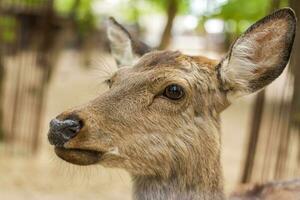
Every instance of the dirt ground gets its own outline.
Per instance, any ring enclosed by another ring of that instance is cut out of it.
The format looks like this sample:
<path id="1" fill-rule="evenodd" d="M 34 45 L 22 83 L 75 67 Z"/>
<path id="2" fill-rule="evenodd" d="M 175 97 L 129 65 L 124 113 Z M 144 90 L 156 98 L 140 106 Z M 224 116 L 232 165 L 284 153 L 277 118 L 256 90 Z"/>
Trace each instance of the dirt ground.
<path id="1" fill-rule="evenodd" d="M 36 158 L 19 156 L 13 157 L 8 157 L 4 155 L 0 154 L 0 200 L 66 200 L 70 199 L 75 200 L 79 199 L 92 200 L 100 199 L 107 200 L 127 200 L 131 199 L 131 183 L 129 175 L 125 171 L 114 169 L 107 169 L 100 166 L 84 167 L 75 166 L 65 163 L 57 158 L 54 154 L 52 148 L 48 145 L 46 136 L 48 127 L 48 122 L 59 113 L 64 110 L 71 107 L 87 101 L 103 91 L 105 88 L 100 81 L 101 72 L 95 68 L 87 69 L 80 67 L 78 54 L 71 50 L 64 52 L 59 61 L 53 78 L 50 87 L 47 99 L 46 116 L 44 120 L 44 129 L 42 135 L 42 150 Z M 224 166 L 225 184 L 225 188 L 227 192 L 232 191 L 238 181 L 245 145 L 246 130 L 248 129 L 250 109 L 253 97 L 246 97 L 238 100 L 222 114 L 222 142 L 223 140 L 222 158 Z"/>

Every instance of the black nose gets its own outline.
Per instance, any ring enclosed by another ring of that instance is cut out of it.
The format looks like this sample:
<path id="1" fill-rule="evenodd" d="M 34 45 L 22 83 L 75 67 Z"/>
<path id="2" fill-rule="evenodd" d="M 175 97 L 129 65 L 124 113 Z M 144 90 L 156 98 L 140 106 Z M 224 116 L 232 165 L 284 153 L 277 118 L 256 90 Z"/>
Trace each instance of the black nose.
<path id="1" fill-rule="evenodd" d="M 68 141 L 72 138 L 76 136 L 82 127 L 82 124 L 80 120 L 74 119 L 64 119 L 66 120 L 52 119 L 50 123 L 50 129 L 48 135 L 48 139 L 50 143 L 51 144 L 57 146 L 62 146 Z"/>

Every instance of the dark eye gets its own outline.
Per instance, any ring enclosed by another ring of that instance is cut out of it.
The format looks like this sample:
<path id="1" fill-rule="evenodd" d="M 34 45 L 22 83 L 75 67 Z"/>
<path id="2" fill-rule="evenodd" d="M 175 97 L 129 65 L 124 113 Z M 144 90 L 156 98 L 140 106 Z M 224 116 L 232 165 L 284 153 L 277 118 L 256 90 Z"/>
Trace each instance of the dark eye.
<path id="1" fill-rule="evenodd" d="M 164 92 L 163 95 L 168 98 L 173 100 L 177 100 L 181 99 L 184 95 L 184 91 L 182 87 L 178 85 L 174 84 L 170 85 L 166 87 Z"/>
<path id="2" fill-rule="evenodd" d="M 106 81 L 105 79 L 105 82 L 108 86 L 110 89 L 112 85 L 112 80 L 111 79 L 107 79 Z"/>

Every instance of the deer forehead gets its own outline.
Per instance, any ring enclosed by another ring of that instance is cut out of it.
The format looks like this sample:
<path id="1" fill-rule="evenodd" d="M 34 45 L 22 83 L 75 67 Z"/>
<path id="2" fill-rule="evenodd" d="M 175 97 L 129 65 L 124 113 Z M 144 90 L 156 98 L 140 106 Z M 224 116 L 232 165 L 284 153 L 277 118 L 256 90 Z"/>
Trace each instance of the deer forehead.
<path id="1" fill-rule="evenodd" d="M 152 52 L 145 54 L 138 62 L 134 67 L 135 68 L 142 70 L 153 69 L 165 67 L 179 68 L 185 70 L 191 70 L 192 66 L 196 64 L 197 66 L 198 67 L 211 69 L 218 64 L 217 63 L 217 62 L 211 59 L 201 56 L 191 56 L 183 54 L 179 51 L 152 51 Z"/>
<path id="2" fill-rule="evenodd" d="M 133 82 L 137 82 L 141 83 L 145 81 L 149 83 L 157 81 L 164 79 L 168 79 L 175 82 L 180 83 L 182 78 L 188 81 L 198 81 L 196 80 L 192 80 L 196 77 L 207 76 L 207 75 L 211 76 L 215 71 L 215 66 L 217 66 L 217 61 L 201 56 L 193 56 L 185 55 L 178 51 L 153 51 L 146 54 L 138 60 L 134 66 L 130 67 L 123 67 L 118 70 L 111 79 L 113 83 L 114 82 L 122 82 L 127 85 Z M 196 74 L 198 76 L 193 76 Z"/>

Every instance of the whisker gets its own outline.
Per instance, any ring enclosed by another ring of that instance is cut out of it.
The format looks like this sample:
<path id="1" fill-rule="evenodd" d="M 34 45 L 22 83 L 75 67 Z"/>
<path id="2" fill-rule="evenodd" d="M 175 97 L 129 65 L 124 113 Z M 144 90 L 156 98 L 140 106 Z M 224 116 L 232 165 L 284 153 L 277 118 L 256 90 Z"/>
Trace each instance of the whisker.
<path id="1" fill-rule="evenodd" d="M 108 76 L 112 76 L 117 70 L 117 68 L 116 64 L 111 61 L 108 60 L 108 56 L 106 56 L 100 55 L 99 57 L 95 57 L 91 59 L 91 67 L 96 69 L 102 73 Z"/>

